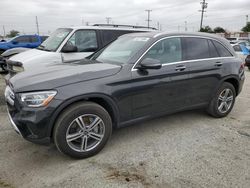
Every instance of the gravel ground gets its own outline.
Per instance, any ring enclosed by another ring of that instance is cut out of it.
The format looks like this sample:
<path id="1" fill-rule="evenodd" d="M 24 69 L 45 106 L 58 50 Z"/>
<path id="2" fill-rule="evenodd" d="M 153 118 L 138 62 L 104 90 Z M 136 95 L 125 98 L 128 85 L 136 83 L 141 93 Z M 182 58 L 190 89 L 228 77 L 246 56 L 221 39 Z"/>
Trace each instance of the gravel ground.
<path id="1" fill-rule="evenodd" d="M 148 187 L 156 187 L 173 188 L 177 187 L 194 188 L 210 187 L 215 188 L 241 187 L 250 188 L 250 182 L 250 72 L 246 71 L 246 80 L 243 91 L 238 98 L 234 108 L 228 117 L 221 119 L 215 119 L 209 116 L 204 111 L 190 111 L 167 116 L 136 125 L 116 130 L 113 134 L 111 139 L 103 150 L 96 156 L 83 160 L 75 160 L 61 154 L 56 149 L 53 145 L 48 147 L 33 144 L 20 138 L 13 130 L 7 117 L 3 99 L 3 93 L 4 83 L 1 77 L 0 82 L 0 174 L 0 187 L 42 188 L 51 187 Z"/>

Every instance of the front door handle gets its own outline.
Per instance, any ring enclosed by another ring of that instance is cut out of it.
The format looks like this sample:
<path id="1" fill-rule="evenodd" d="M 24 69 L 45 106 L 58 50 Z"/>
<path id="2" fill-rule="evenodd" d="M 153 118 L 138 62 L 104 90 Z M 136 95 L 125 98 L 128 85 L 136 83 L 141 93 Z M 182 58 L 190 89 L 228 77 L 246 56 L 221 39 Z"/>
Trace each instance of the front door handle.
<path id="1" fill-rule="evenodd" d="M 222 66 L 222 62 L 217 62 L 216 61 L 215 66 L 219 67 Z"/>
<path id="2" fill-rule="evenodd" d="M 180 65 L 176 66 L 175 70 L 178 71 L 183 71 L 187 68 L 186 67 L 185 65 Z"/>

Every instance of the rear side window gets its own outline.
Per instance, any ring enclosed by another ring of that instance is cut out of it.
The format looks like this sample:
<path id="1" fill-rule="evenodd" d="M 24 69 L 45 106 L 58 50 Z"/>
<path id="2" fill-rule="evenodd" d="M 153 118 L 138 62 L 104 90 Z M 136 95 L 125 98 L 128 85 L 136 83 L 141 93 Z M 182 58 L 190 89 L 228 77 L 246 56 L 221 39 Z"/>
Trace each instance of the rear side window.
<path id="1" fill-rule="evenodd" d="M 112 41 L 116 39 L 120 36 L 124 34 L 130 33 L 134 31 L 119 30 L 102 30 L 103 46 L 104 46 Z"/>
<path id="2" fill-rule="evenodd" d="M 233 47 L 236 52 L 241 52 L 242 51 L 240 45 L 236 45 L 234 46 Z"/>
<path id="3" fill-rule="evenodd" d="M 209 49 L 209 53 L 211 58 L 220 57 L 214 45 L 211 40 L 208 40 Z"/>
<path id="4" fill-rule="evenodd" d="M 210 56 L 208 42 L 208 40 L 206 39 L 201 38 L 187 37 L 188 38 L 183 38 L 184 44 L 184 59 L 182 60 L 191 60 L 200 59 L 209 58 Z"/>
<path id="5" fill-rule="evenodd" d="M 35 36 L 30 36 L 31 43 L 35 43 L 39 42 L 37 37 Z"/>
<path id="6" fill-rule="evenodd" d="M 213 41 L 213 43 L 215 46 L 221 58 L 222 57 L 230 57 L 233 55 L 229 52 L 230 51 L 226 49 L 223 45 L 216 41 Z"/>

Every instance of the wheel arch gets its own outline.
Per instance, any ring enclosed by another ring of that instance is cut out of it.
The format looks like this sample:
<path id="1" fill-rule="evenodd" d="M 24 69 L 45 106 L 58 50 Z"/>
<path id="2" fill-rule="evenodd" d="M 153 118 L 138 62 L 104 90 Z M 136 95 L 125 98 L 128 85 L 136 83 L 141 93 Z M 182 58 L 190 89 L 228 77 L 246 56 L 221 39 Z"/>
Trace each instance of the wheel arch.
<path id="1" fill-rule="evenodd" d="M 234 86 L 236 93 L 236 97 L 239 93 L 239 84 L 240 86 L 239 79 L 236 77 L 227 77 L 223 79 L 223 82 L 227 82 L 233 85 Z"/>
<path id="2" fill-rule="evenodd" d="M 51 122 L 50 122 L 48 130 L 48 134 L 51 138 L 52 136 L 55 123 L 62 112 L 68 108 L 68 107 L 73 105 L 77 103 L 84 102 L 93 102 L 98 104 L 104 108 L 110 114 L 112 121 L 113 127 L 116 128 L 119 122 L 119 111 L 117 106 L 112 98 L 106 95 L 102 94 L 90 94 L 88 95 L 78 96 L 70 99 L 62 103 L 55 111 L 52 116 Z"/>

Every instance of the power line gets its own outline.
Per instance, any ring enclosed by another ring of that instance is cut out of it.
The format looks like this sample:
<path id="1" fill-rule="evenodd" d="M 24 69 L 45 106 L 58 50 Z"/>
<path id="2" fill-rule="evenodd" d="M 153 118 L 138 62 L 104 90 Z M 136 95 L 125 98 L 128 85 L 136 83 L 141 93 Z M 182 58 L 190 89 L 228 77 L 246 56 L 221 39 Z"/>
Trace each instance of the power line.
<path id="1" fill-rule="evenodd" d="M 147 15 L 147 20 L 146 20 L 148 24 L 147 25 L 149 29 L 150 26 L 150 21 L 153 21 L 151 20 L 150 19 L 150 12 L 152 12 L 152 10 L 144 10 L 146 11 L 148 16 Z"/>
<path id="2" fill-rule="evenodd" d="M 204 12 L 207 12 L 204 10 L 208 8 L 207 7 L 208 3 L 204 2 L 206 1 L 204 0 L 201 2 L 200 2 L 202 9 L 201 11 L 200 9 L 201 13 L 201 18 L 200 27 L 200 31 L 202 28 L 203 20 Z"/>
<path id="3" fill-rule="evenodd" d="M 36 21 L 37 33 L 39 36 L 39 28 L 38 19 L 36 15 Z"/>

